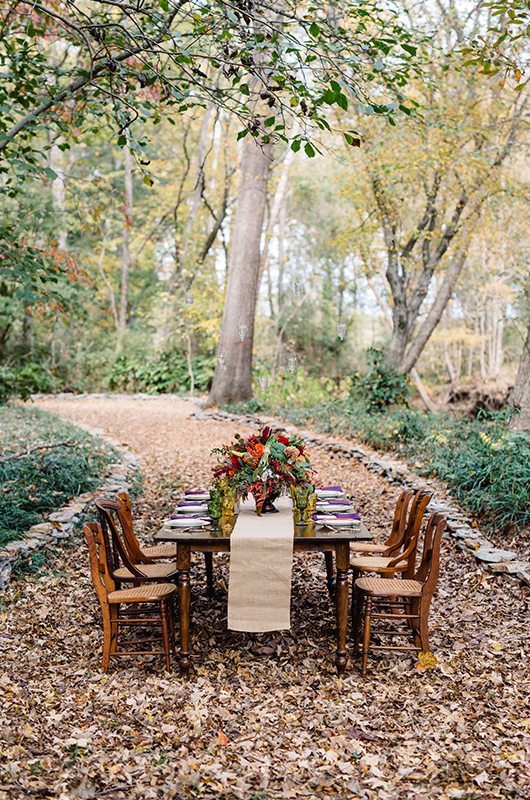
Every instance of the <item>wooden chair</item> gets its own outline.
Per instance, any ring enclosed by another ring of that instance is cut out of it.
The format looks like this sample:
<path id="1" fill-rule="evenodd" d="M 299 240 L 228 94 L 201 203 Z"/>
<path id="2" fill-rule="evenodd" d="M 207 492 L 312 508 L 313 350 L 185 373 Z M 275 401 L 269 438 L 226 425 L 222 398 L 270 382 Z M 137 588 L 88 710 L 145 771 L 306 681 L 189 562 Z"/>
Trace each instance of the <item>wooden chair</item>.
<path id="1" fill-rule="evenodd" d="M 380 544 L 369 542 L 351 543 L 350 550 L 355 560 L 362 556 L 387 558 L 378 562 L 370 561 L 368 571 L 378 571 L 377 567 L 381 568 L 390 567 L 389 574 L 395 574 L 402 559 L 394 564 L 390 557 L 408 544 L 409 528 L 407 522 L 407 513 L 410 508 L 409 522 L 416 511 L 419 492 L 415 494 L 410 490 L 406 489 L 400 494 L 395 508 L 391 533 L 386 543 Z M 333 554 L 326 551 L 325 555 L 328 591 L 332 596 L 334 588 L 334 577 Z"/>
<path id="2" fill-rule="evenodd" d="M 354 574 L 354 581 L 361 573 L 372 572 L 382 575 L 391 577 L 398 573 L 402 573 L 403 577 L 410 577 L 414 574 L 418 539 L 425 511 L 433 494 L 420 489 L 413 498 L 406 525 L 400 538 L 391 545 L 387 555 L 364 555 L 360 553 L 354 553 L 350 563 L 350 567 Z"/>
<path id="3" fill-rule="evenodd" d="M 173 610 L 173 603 L 176 587 L 172 583 L 149 584 L 133 588 L 118 590 L 111 573 L 105 539 L 101 526 L 97 523 L 88 523 L 84 529 L 84 535 L 88 546 L 92 581 L 101 606 L 104 636 L 102 662 L 101 666 L 103 671 L 108 671 L 110 658 L 128 655 L 143 655 L 164 654 L 166 669 L 170 671 L 171 661 L 171 654 L 175 655 L 175 640 Z M 128 645 L 138 645 L 162 640 L 163 650 L 118 650 L 118 636 L 122 626 L 146 625 L 147 624 L 161 624 L 162 636 L 129 641 Z"/>
<path id="4" fill-rule="evenodd" d="M 403 650 L 423 652 L 429 652 L 428 618 L 431 601 L 438 582 L 440 545 L 446 522 L 441 514 L 435 513 L 430 516 L 426 528 L 421 563 L 411 579 L 368 577 L 358 578 L 355 583 L 356 602 L 354 612 L 354 652 L 357 652 L 359 635 L 362 619 L 363 624 L 362 675 L 366 675 L 368 654 L 370 647 L 371 625 L 373 619 L 404 620 L 408 625 L 409 631 L 378 630 L 379 635 L 399 636 L 413 634 L 414 646 L 372 645 L 372 649 L 383 650 Z M 378 608 L 386 606 L 388 611 L 373 611 L 374 606 Z M 403 612 L 397 608 L 398 600 L 403 604 Z"/>
<path id="5" fill-rule="evenodd" d="M 172 580 L 177 574 L 176 560 L 172 563 L 158 563 L 145 557 L 121 507 L 120 503 L 110 498 L 100 497 L 94 501 L 99 514 L 102 532 L 107 553 L 108 562 L 112 577 L 117 583 L 130 582 L 138 586 L 147 582 L 156 582 Z"/>
<path id="6" fill-rule="evenodd" d="M 375 555 L 388 556 L 399 547 L 402 542 L 407 522 L 407 514 L 410 503 L 414 495 L 413 491 L 405 488 L 401 493 L 396 503 L 391 531 L 389 536 L 386 542 L 380 544 L 372 542 L 352 542 L 350 546 L 351 552 L 356 555 L 359 553 Z"/>
<path id="7" fill-rule="evenodd" d="M 140 544 L 134 532 L 133 523 L 132 506 L 129 495 L 125 492 L 121 492 L 115 497 L 121 508 L 120 520 L 125 531 L 125 535 L 133 544 L 137 553 L 141 553 L 141 561 L 138 563 L 151 563 L 160 560 L 169 559 L 176 560 L 176 544 L 170 543 L 163 543 L 158 545 L 146 546 Z M 208 594 L 212 596 L 214 586 L 213 563 L 213 553 L 205 551 L 204 555 L 207 586 Z"/>
<path id="8" fill-rule="evenodd" d="M 151 546 L 140 545 L 140 544 L 134 532 L 132 508 L 130 497 L 126 492 L 120 492 L 116 497 L 116 501 L 120 504 L 121 510 L 119 517 L 127 539 L 134 543 L 133 545 L 141 555 L 142 563 L 151 563 L 159 560 L 170 559 L 176 561 L 176 545 L 170 542 Z"/>

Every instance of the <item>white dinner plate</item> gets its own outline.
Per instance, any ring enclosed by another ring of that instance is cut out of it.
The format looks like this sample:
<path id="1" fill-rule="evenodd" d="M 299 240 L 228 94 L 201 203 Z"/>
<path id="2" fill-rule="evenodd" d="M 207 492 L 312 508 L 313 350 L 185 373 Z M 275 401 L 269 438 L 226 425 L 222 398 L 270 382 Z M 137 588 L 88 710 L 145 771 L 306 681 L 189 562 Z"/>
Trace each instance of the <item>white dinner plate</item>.
<path id="1" fill-rule="evenodd" d="M 181 507 L 177 506 L 174 513 L 185 514 L 204 513 L 208 511 L 208 506 L 205 504 L 196 504 L 192 505 L 181 506 Z"/>
<path id="2" fill-rule="evenodd" d="M 360 520 L 350 519 L 345 519 L 331 518 L 317 520 L 317 524 L 325 527 L 334 528 L 348 528 L 360 525 Z"/>
<path id="3" fill-rule="evenodd" d="M 343 497 L 345 493 L 339 491 L 331 490 L 321 490 L 317 489 L 316 492 L 317 496 L 323 498 L 334 498 Z"/>
<path id="4" fill-rule="evenodd" d="M 321 511 L 325 513 L 331 512 L 335 512 L 352 513 L 353 509 L 352 505 L 341 505 L 331 503 L 322 505 L 317 504 L 317 511 Z"/>
<path id="5" fill-rule="evenodd" d="M 164 527 L 175 528 L 181 528 L 204 527 L 208 526 L 210 524 L 210 520 L 200 518 L 186 519 L 180 519 L 170 519 L 164 522 Z"/>
<path id="6" fill-rule="evenodd" d="M 191 495 L 185 495 L 184 500 L 189 501 L 202 501 L 209 500 L 210 498 L 210 493 L 195 493 Z"/>

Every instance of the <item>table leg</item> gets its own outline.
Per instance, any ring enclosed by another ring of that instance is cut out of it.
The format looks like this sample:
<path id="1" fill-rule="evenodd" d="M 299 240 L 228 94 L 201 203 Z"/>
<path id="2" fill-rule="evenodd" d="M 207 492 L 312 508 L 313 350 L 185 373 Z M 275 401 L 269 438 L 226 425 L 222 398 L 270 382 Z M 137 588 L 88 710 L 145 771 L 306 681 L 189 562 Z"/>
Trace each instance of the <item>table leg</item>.
<path id="1" fill-rule="evenodd" d="M 335 580 L 333 560 L 333 551 L 324 551 L 327 578 L 327 582 L 328 592 L 330 597 L 334 597 L 335 589 Z"/>
<path id="2" fill-rule="evenodd" d="M 335 590 L 337 625 L 337 639 L 336 662 L 337 671 L 339 675 L 344 674 L 347 664 L 347 653 L 346 648 L 348 616 L 348 576 L 350 559 L 349 558 L 349 546 L 348 542 L 337 542 L 335 546 L 336 558 L 336 579 Z"/>
<path id="3" fill-rule="evenodd" d="M 190 604 L 191 600 L 190 579 L 190 571 L 191 555 L 190 546 L 186 543 L 179 542 L 177 548 L 178 587 L 179 607 L 180 646 L 179 655 L 179 664 L 183 675 L 188 676 L 191 664 L 189 654 L 190 618 Z"/>

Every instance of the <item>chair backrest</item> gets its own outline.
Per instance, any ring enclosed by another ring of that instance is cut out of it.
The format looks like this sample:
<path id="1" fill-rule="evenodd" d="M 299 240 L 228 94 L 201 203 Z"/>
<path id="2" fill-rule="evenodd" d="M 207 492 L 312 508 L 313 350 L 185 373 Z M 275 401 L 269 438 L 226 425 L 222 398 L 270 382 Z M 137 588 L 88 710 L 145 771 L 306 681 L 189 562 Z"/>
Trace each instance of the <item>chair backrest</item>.
<path id="1" fill-rule="evenodd" d="M 414 493 L 412 490 L 404 489 L 401 493 L 397 501 L 395 508 L 391 532 L 385 544 L 387 548 L 392 549 L 399 544 L 402 540 L 406 525 L 407 519 L 407 512 Z"/>
<path id="2" fill-rule="evenodd" d="M 446 526 L 446 519 L 441 513 L 434 513 L 429 516 L 425 533 L 422 556 L 420 564 L 413 578 L 423 584 L 423 597 L 432 597 L 436 588 L 439 575 L 439 568 L 441 540 Z"/>
<path id="3" fill-rule="evenodd" d="M 121 492 L 116 495 L 116 500 L 119 504 L 121 508 L 120 519 L 122 526 L 127 528 L 128 535 L 135 538 L 133 539 L 137 542 L 138 541 L 134 533 L 133 521 L 132 504 L 129 495 L 125 492 Z"/>
<path id="4" fill-rule="evenodd" d="M 108 604 L 107 598 L 109 593 L 116 589 L 116 585 L 112 577 L 110 566 L 108 562 L 107 550 L 101 526 L 97 522 L 86 523 L 83 531 L 88 548 L 91 576 L 94 587 L 102 608 L 106 607 Z"/>
<path id="5" fill-rule="evenodd" d="M 403 573 L 404 579 L 411 579 L 416 571 L 416 559 L 418 540 L 425 512 L 433 493 L 425 490 L 418 490 L 414 496 L 411 504 L 407 522 L 399 552 L 391 554 L 393 559 L 389 566 L 394 566 L 402 561 L 407 561 L 407 566 Z"/>
<path id="6" fill-rule="evenodd" d="M 134 576 L 144 577 L 144 573 L 137 566 L 145 561 L 138 542 L 123 512 L 119 502 L 110 498 L 98 497 L 95 501 L 95 505 L 98 511 L 105 540 L 110 544 L 109 562 L 113 573 L 122 563 Z"/>

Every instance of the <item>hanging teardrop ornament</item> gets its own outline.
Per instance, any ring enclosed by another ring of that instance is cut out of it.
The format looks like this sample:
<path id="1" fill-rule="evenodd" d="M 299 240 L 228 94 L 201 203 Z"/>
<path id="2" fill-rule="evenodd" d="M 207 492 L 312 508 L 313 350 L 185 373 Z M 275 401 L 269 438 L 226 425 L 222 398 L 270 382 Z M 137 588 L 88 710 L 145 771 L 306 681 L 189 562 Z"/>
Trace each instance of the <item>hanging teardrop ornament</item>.
<path id="1" fill-rule="evenodd" d="M 346 334 L 347 328 L 345 323 L 340 321 L 337 325 L 337 334 L 338 338 L 342 341 L 344 341 Z"/>
<path id="2" fill-rule="evenodd" d="M 249 326 L 244 323 L 239 323 L 238 328 L 238 333 L 240 341 L 244 341 L 248 333 L 248 327 Z"/>
<path id="3" fill-rule="evenodd" d="M 293 283 L 293 290 L 296 297 L 300 299 L 305 296 L 305 287 L 303 282 L 300 278 L 296 278 Z"/>
<path id="4" fill-rule="evenodd" d="M 260 376 L 259 380 L 259 384 L 261 392 L 265 392 L 267 389 L 269 384 L 269 380 L 267 376 Z"/>
<path id="5" fill-rule="evenodd" d="M 292 373 L 296 372 L 298 361 L 297 356 L 293 353 L 288 356 L 287 360 L 287 364 L 288 370 Z"/>

